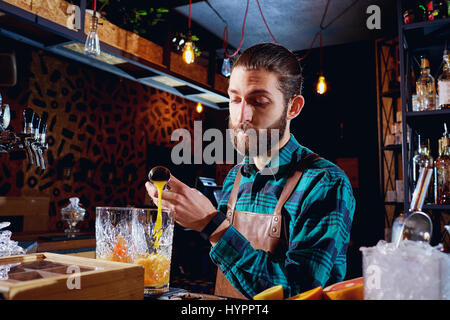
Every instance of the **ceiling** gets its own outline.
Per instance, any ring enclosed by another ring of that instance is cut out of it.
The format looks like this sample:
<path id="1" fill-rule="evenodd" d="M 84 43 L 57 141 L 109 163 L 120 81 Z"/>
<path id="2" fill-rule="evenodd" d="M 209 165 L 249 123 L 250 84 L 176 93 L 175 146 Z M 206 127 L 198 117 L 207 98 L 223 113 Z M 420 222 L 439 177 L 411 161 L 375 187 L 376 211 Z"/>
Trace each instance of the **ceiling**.
<path id="1" fill-rule="evenodd" d="M 375 39 L 390 34 L 394 33 L 396 8 L 394 0 L 275 0 L 259 0 L 264 17 L 274 37 L 277 42 L 293 51 L 299 51 L 308 49 L 316 33 L 320 28 L 322 17 L 328 2 L 329 3 L 323 26 L 333 22 L 322 31 L 323 46 L 336 45 L 365 40 Z M 210 0 L 208 1 L 193 1 L 191 8 L 191 20 L 216 36 L 222 39 L 226 20 L 228 27 L 228 38 L 230 46 L 237 48 L 241 40 L 243 20 L 247 3 L 245 0 Z M 244 49 L 261 42 L 273 42 L 271 37 L 261 17 L 256 0 L 250 0 L 246 21 L 243 44 L 241 48 Z M 374 4 L 380 6 L 381 18 L 381 30 L 369 30 L 366 26 L 366 20 L 370 15 L 366 13 L 367 7 Z M 189 13 L 189 3 L 180 5 L 180 1 L 174 1 L 174 10 L 187 17 Z M 214 12 L 207 2 L 219 13 L 223 20 Z M 318 38 L 313 47 L 319 47 Z"/>

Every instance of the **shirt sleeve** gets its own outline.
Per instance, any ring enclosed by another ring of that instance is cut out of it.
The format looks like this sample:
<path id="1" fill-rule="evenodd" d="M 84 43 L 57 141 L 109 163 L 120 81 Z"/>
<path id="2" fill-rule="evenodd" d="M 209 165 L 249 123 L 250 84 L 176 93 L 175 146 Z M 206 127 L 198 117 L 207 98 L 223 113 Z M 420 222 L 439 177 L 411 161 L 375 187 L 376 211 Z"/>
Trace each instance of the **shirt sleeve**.
<path id="1" fill-rule="evenodd" d="M 222 237 L 210 251 L 210 256 L 213 261 L 221 270 L 229 281 L 242 293 L 249 298 L 270 287 L 277 285 L 283 285 L 285 297 L 289 297 L 318 286 L 324 287 L 330 278 L 334 264 L 340 259 L 345 259 L 345 254 L 350 237 L 350 230 L 355 206 L 355 202 L 352 189 L 346 177 L 333 180 L 330 174 L 324 174 L 309 190 L 299 191 L 304 194 L 300 211 L 291 220 L 289 224 L 289 240 L 288 249 L 283 257 L 278 259 L 270 253 L 260 250 L 255 250 L 244 236 L 231 225 Z"/>

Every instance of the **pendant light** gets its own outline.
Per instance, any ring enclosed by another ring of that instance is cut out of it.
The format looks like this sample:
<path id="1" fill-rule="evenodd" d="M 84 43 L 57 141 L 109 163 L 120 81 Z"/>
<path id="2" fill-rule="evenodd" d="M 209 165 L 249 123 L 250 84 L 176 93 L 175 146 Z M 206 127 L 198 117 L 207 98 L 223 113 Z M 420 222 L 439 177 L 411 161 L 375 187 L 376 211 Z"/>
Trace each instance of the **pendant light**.
<path id="1" fill-rule="evenodd" d="M 193 63 L 195 59 L 195 55 L 194 51 L 193 46 L 191 31 L 191 10 L 192 0 L 190 0 L 189 3 L 189 9 L 188 28 L 188 32 L 186 41 L 184 45 L 183 52 L 182 56 L 185 63 L 189 64 Z"/>
<path id="2" fill-rule="evenodd" d="M 94 3 L 93 14 L 91 18 L 90 24 L 90 28 L 87 36 L 84 48 L 84 51 L 87 56 L 95 57 L 99 55 L 100 53 L 100 46 L 99 39 L 97 31 L 98 23 L 98 18 L 96 14 L 96 0 L 94 0 Z"/>

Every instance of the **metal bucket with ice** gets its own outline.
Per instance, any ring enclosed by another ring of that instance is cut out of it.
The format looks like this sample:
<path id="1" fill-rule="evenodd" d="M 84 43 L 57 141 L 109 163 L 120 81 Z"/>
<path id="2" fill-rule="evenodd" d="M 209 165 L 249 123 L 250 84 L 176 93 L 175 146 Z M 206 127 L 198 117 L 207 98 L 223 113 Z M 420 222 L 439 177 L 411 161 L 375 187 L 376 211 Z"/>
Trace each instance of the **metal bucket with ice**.
<path id="1" fill-rule="evenodd" d="M 375 247 L 361 247 L 363 258 L 364 300 L 450 300 L 450 255 L 442 252 L 431 246 L 427 242 L 406 240 L 400 242 L 398 247 L 396 243 L 389 243 L 381 240 Z"/>
<path id="2" fill-rule="evenodd" d="M 144 282 L 145 292 L 152 294 L 168 291 L 169 285 L 173 235 L 174 224 L 173 215 L 170 210 L 162 210 L 158 213 L 157 208 L 133 208 L 111 207 L 96 207 L 96 258 L 114 261 L 138 264 L 143 266 L 145 270 Z"/>

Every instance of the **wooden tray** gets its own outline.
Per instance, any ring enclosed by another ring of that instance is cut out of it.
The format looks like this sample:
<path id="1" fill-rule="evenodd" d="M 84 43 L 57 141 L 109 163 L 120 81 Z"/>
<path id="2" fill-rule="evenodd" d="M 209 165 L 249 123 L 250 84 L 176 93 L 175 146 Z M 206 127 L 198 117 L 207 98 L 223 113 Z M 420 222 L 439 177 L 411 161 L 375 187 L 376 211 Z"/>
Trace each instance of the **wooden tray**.
<path id="1" fill-rule="evenodd" d="M 93 299 L 97 300 L 114 299 L 144 299 L 144 268 L 138 265 L 92 259 L 80 257 L 49 253 L 37 253 L 35 254 L 23 255 L 0 258 L 0 268 L 8 266 L 9 270 L 7 277 L 0 281 L 0 298 L 15 300 L 30 300 L 41 299 L 52 300 L 79 299 L 88 300 Z"/>

